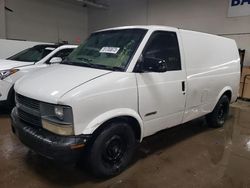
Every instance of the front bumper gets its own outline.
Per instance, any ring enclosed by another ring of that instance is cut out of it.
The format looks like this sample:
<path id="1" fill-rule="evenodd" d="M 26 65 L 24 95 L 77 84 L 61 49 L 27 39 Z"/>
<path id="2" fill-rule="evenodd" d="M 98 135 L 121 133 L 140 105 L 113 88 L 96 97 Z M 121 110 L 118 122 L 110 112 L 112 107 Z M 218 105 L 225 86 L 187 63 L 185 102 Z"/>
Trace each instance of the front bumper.
<path id="1" fill-rule="evenodd" d="M 62 136 L 54 134 L 46 130 L 41 127 L 36 127 L 28 124 L 19 119 L 16 108 L 14 108 L 11 114 L 12 126 L 13 131 L 24 145 L 28 146 L 32 150 L 41 155 L 47 158 L 55 160 L 61 162 L 76 162 L 82 154 L 87 144 L 91 137 L 90 135 L 72 136 Z"/>

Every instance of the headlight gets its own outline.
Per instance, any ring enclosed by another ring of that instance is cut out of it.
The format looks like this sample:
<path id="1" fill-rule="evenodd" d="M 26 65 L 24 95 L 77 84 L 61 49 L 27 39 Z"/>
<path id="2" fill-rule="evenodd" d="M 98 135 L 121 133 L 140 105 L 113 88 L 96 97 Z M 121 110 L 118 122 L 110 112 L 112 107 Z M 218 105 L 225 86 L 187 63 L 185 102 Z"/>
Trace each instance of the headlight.
<path id="1" fill-rule="evenodd" d="M 72 108 L 68 106 L 58 105 L 49 104 L 45 103 L 41 103 L 41 110 L 42 124 L 43 128 L 48 130 L 54 133 L 61 135 L 72 135 L 74 134 L 73 125 L 73 117 Z"/>
<path id="2" fill-rule="evenodd" d="M 0 80 L 2 80 L 11 75 L 19 71 L 19 69 L 12 69 L 8 70 L 4 70 L 0 71 Z"/>
<path id="3" fill-rule="evenodd" d="M 54 111 L 55 115 L 59 120 L 63 120 L 64 118 L 64 108 L 61 106 L 55 106 Z"/>

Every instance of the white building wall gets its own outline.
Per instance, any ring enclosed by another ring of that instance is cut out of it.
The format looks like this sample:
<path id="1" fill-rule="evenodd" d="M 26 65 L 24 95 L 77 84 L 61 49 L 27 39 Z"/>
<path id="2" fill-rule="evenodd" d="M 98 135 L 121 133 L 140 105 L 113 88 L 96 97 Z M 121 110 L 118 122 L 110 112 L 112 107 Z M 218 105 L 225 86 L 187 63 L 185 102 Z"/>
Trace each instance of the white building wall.
<path id="1" fill-rule="evenodd" d="M 147 1 L 145 0 L 109 0 L 105 2 L 111 6 L 107 9 L 103 9 L 91 8 L 91 6 L 88 10 L 88 15 L 89 21 L 88 28 L 89 32 L 104 28 L 117 26 L 124 25 L 134 25 L 139 23 L 142 24 L 147 24 L 147 8 L 146 10 L 147 5 Z"/>
<path id="2" fill-rule="evenodd" d="M 5 20 L 5 2 L 4 0 L 0 0 L 0 38 L 5 38 L 6 36 Z"/>
<path id="3" fill-rule="evenodd" d="M 245 65 L 250 65 L 250 16 L 230 18 L 227 17 L 227 14 L 229 2 L 228 0 L 185 0 L 181 1 L 173 0 L 139 0 L 135 1 L 129 0 L 110 0 L 106 2 L 110 5 L 110 9 L 106 10 L 102 10 L 90 8 L 89 10 L 88 19 L 89 32 L 99 29 L 109 27 L 125 25 L 148 24 L 167 25 L 187 29 L 222 35 L 236 40 L 239 48 L 246 49 Z"/>
<path id="4" fill-rule="evenodd" d="M 75 43 L 82 42 L 86 38 L 87 34 L 87 10 L 83 7 L 75 4 L 71 2 L 67 2 L 60 0 L 5 0 L 7 7 L 14 11 L 13 12 L 5 11 L 6 19 L 6 38 L 11 39 L 25 40 L 32 41 L 55 42 L 67 41 L 71 43 Z M 0 25 L 2 27 L 1 20 Z"/>

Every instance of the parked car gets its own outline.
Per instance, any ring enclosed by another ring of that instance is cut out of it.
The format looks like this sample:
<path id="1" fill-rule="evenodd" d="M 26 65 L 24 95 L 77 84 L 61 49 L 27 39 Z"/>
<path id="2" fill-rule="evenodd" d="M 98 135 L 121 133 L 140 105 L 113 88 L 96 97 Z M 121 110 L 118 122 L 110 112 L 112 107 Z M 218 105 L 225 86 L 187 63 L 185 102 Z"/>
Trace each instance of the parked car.
<path id="1" fill-rule="evenodd" d="M 68 45 L 46 44 L 41 45 L 37 45 L 31 48 L 25 50 L 15 55 L 10 57 L 5 60 L 4 59 L 0 60 L 0 106 L 10 108 L 14 107 L 14 83 L 20 78 L 24 75 L 31 71 L 48 66 L 50 64 L 55 63 L 59 63 L 73 51 L 77 46 L 73 45 Z"/>
<path id="2" fill-rule="evenodd" d="M 236 101 L 238 93 L 240 77 L 240 60 L 237 46 L 234 40 L 208 34 L 161 26 L 136 26 L 115 28 L 94 32 L 85 43 L 80 46 L 69 55 L 66 61 L 55 67 L 50 67 L 34 72 L 18 81 L 15 86 L 17 104 L 12 113 L 12 125 L 13 131 L 23 143 L 36 152 L 51 159 L 65 161 L 84 160 L 95 175 L 102 177 L 110 177 L 118 174 L 126 168 L 131 160 L 137 144 L 144 138 L 161 130 L 175 126 L 205 115 L 208 121 L 208 125 L 215 127 L 221 127 L 225 122 L 229 109 L 229 103 Z M 84 152 L 85 158 L 81 157 Z"/>

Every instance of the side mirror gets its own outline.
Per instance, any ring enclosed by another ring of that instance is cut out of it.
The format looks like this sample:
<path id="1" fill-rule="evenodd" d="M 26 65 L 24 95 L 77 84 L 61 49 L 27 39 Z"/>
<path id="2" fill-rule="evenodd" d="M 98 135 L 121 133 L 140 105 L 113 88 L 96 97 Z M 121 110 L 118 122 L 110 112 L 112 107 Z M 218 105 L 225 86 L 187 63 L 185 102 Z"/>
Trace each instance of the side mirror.
<path id="1" fill-rule="evenodd" d="M 60 57 L 54 57 L 48 62 L 51 64 L 57 64 L 62 62 L 62 58 Z"/>
<path id="2" fill-rule="evenodd" d="M 157 58 L 151 57 L 147 57 L 143 59 L 141 69 L 142 67 L 142 72 L 166 72 L 167 70 L 167 64 L 165 60 Z"/>

